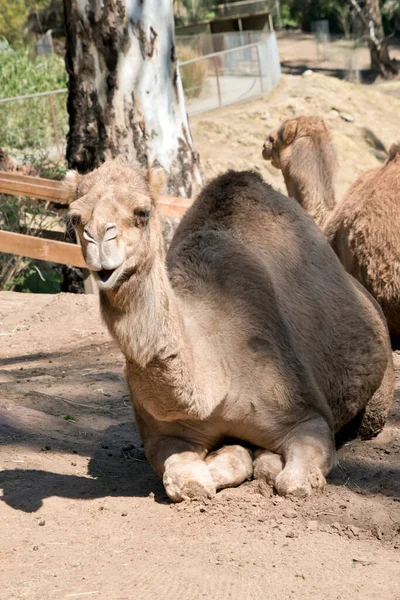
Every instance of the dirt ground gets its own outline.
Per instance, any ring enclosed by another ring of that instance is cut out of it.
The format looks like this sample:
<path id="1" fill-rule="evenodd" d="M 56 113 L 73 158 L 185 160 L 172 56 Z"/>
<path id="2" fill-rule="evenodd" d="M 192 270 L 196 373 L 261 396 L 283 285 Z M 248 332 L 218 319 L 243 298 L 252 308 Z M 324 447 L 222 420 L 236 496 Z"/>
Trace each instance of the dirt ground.
<path id="1" fill-rule="evenodd" d="M 124 378 L 122 357 L 100 322 L 96 297 L 64 294 L 52 296 L 1 292 L 0 297 L 0 467 L 0 511 L 1 533 L 0 558 L 0 600 L 42 600 L 92 597 L 107 600 L 142 600 L 152 597 L 181 600 L 210 599 L 368 599 L 393 600 L 400 597 L 400 355 L 395 355 L 398 377 L 397 396 L 386 428 L 376 439 L 366 442 L 354 441 L 341 449 L 339 466 L 331 473 L 325 494 L 314 499 L 290 501 L 275 496 L 270 488 L 253 481 L 233 490 L 222 491 L 211 502 L 171 505 L 145 458 L 134 424 Z"/>
<path id="2" fill-rule="evenodd" d="M 284 600 L 292 598 L 302 600 L 400 600 L 400 354 L 394 354 L 397 373 L 396 398 L 384 431 L 372 441 L 347 443 L 339 452 L 339 466 L 331 473 L 324 495 L 306 500 L 285 500 L 274 495 L 271 489 L 252 481 L 236 489 L 221 491 L 212 502 L 171 505 L 145 458 L 133 420 L 123 372 L 123 358 L 100 321 L 96 296 L 63 295 L 49 296 L 1 292 L 0 303 L 0 600 L 56 600 L 60 599 L 143 600 L 154 597 L 170 600 Z M 332 130 L 340 158 L 338 197 L 361 172 L 381 164 L 392 141 L 399 138 L 400 83 L 360 87 L 315 73 L 308 77 L 285 76 L 270 96 L 192 118 L 191 128 L 207 179 L 229 168 L 259 170 L 267 180 L 284 191 L 282 176 L 260 157 L 263 140 L 283 119 L 300 114 L 320 114 Z"/>

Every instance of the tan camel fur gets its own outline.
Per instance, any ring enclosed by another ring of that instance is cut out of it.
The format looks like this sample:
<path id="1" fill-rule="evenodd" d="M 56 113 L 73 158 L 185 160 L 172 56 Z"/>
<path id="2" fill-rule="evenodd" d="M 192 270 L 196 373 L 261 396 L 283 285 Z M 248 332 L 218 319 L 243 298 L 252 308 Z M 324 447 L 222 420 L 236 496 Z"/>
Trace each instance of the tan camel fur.
<path id="1" fill-rule="evenodd" d="M 334 189 L 337 166 L 337 160 L 336 151 L 329 132 L 323 120 L 315 117 L 299 117 L 284 122 L 278 130 L 267 137 L 263 147 L 263 158 L 272 162 L 273 166 L 282 171 L 287 190 L 289 196 L 297 200 L 302 207 L 308 212 L 320 228 L 335 204 L 335 194 Z"/>
<path id="2" fill-rule="evenodd" d="M 108 162 L 84 177 L 69 173 L 66 183 L 73 199 L 69 214 L 78 234 L 87 266 L 98 280 L 102 316 L 126 358 L 126 370 L 136 421 L 150 464 L 162 477 L 167 494 L 174 501 L 213 495 L 217 489 L 237 485 L 254 475 L 272 483 L 280 495 L 307 495 L 324 487 L 326 475 L 335 463 L 335 433 L 351 421 L 358 418 L 358 432 L 365 437 L 380 432 L 393 396 L 393 368 L 386 325 L 376 303 L 345 271 L 317 227 L 297 204 L 265 184 L 257 173 L 232 171 L 215 179 L 202 192 L 180 223 L 165 260 L 156 201 L 163 180 L 158 171 L 145 173 L 137 167 Z"/>
<path id="3" fill-rule="evenodd" d="M 323 231 L 347 271 L 353 275 L 378 301 L 386 317 L 389 329 L 393 336 L 400 336 L 400 141 L 392 145 L 385 165 L 378 169 L 372 170 L 362 175 L 348 190 L 343 200 L 333 211 L 323 227 Z"/>

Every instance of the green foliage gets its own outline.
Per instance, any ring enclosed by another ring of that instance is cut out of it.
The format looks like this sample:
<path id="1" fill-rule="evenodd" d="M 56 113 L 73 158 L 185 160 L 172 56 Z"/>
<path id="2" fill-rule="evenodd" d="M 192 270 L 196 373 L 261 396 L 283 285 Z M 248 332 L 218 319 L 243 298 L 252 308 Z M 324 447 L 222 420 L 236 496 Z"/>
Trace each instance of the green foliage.
<path id="1" fill-rule="evenodd" d="M 281 3 L 281 12 L 283 23 L 291 25 L 295 23 L 305 31 L 310 31 L 312 21 L 325 19 L 329 20 L 330 32 L 343 33 L 343 28 L 341 22 L 341 13 L 342 7 L 348 3 L 348 0 L 286 0 Z"/>
<path id="2" fill-rule="evenodd" d="M 33 59 L 27 49 L 22 49 L 15 51 L 8 47 L 0 53 L 0 97 L 5 98 L 56 90 L 67 86 L 67 75 L 63 61 L 59 56 L 53 55 Z M 54 146 L 55 142 L 49 97 L 45 96 L 31 99 L 0 103 L 0 135 L 1 145 L 8 148 L 23 149 L 29 148 L 36 149 Z M 59 138 L 64 140 L 67 128 L 66 94 L 57 94 L 52 97 Z"/>
<path id="3" fill-rule="evenodd" d="M 62 280 L 61 267 L 41 261 L 35 261 L 30 259 L 10 254 L 0 253 L 0 290 L 13 290 L 22 292 L 45 293 L 59 293 Z M 44 202 L 30 200 L 26 198 L 0 194 L 0 229 L 34 236 L 41 237 L 44 229 L 51 230 L 59 220 L 58 216 L 46 206 Z M 54 162 L 49 160 L 44 152 L 38 155 L 25 155 L 20 166 L 23 172 L 32 173 L 54 179 L 61 179 L 66 171 L 66 165 L 62 162 Z"/>
<path id="4" fill-rule="evenodd" d="M 37 10 L 44 7 L 48 4 L 48 0 L 0 0 L 0 38 L 2 37 L 12 44 L 17 45 L 23 41 L 23 31 L 25 27 L 30 10 Z"/>

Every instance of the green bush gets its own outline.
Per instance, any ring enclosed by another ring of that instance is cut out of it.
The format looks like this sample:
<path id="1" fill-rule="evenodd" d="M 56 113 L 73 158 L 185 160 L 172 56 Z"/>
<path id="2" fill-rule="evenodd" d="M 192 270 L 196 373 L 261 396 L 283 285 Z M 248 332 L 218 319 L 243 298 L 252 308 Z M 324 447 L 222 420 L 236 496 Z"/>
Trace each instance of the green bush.
<path id="1" fill-rule="evenodd" d="M 180 74 L 184 91 L 187 98 L 191 98 L 198 97 L 201 93 L 207 74 L 207 60 L 202 60 L 186 65 L 182 65 L 180 68 Z M 177 54 L 179 62 L 183 62 L 189 60 L 202 56 L 190 46 L 177 46 Z"/>
<path id="2" fill-rule="evenodd" d="M 28 49 L 14 50 L 6 46 L 0 52 L 0 98 L 6 98 L 55 90 L 65 88 L 67 84 L 67 75 L 63 61 L 59 56 L 53 55 L 45 57 L 32 58 Z M 0 103 L 0 146 L 22 150 L 28 148 L 36 149 L 49 147 L 55 144 L 54 132 L 49 101 L 49 96 L 36 98 Z M 64 141 L 67 130 L 66 94 L 56 94 L 52 98 L 58 133 L 60 141 Z"/>

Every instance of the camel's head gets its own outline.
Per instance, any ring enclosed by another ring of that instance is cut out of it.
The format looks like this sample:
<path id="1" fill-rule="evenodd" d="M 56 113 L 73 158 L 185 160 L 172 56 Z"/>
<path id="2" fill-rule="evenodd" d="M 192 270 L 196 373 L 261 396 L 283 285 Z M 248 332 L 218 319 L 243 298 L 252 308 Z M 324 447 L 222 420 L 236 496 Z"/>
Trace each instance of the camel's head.
<path id="1" fill-rule="evenodd" d="M 126 278 L 146 265 L 152 258 L 159 247 L 159 223 L 155 209 L 156 200 L 164 184 L 164 176 L 161 170 L 144 171 L 138 166 L 134 166 L 114 161 L 108 161 L 97 169 L 86 175 L 82 176 L 71 170 L 65 178 L 65 188 L 69 191 L 71 200 L 68 216 L 78 235 L 86 264 L 93 273 L 101 290 L 115 289 Z"/>
<path id="2" fill-rule="evenodd" d="M 310 138 L 317 139 L 321 135 L 329 135 L 326 125 L 322 119 L 315 117 L 299 117 L 285 121 L 278 130 L 270 134 L 265 140 L 262 152 L 263 158 L 270 161 L 273 166 L 278 169 L 284 170 L 288 164 L 295 148 L 300 149 L 304 140 Z"/>

